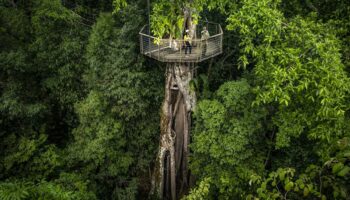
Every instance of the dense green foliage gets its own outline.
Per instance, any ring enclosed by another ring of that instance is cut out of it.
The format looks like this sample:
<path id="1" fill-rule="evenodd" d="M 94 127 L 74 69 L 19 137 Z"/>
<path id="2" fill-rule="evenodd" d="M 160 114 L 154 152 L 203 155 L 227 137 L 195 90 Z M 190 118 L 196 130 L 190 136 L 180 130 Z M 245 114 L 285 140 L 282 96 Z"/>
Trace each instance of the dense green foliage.
<path id="1" fill-rule="evenodd" d="M 199 99 L 193 118 L 190 165 L 197 182 L 185 199 L 350 199 L 350 188 L 350 1 L 308 0 L 234 0 L 151 0 L 151 20 L 153 33 L 159 37 L 169 34 L 179 36 L 183 23 L 183 7 L 191 7 L 194 20 L 207 19 L 220 23 L 224 28 L 224 54 L 200 65 L 197 78 L 193 81 Z M 147 199 L 150 186 L 150 174 L 158 148 L 159 122 L 159 110 L 163 98 L 164 66 L 139 54 L 138 32 L 147 21 L 147 1 L 135 0 L 84 1 L 80 0 L 2 0 L 0 7 L 0 199 Z"/>
<path id="2" fill-rule="evenodd" d="M 192 165 L 194 172 L 201 177 L 204 182 L 200 182 L 199 189 L 206 185 L 206 192 L 195 192 L 188 197 L 206 194 L 203 198 L 236 199 L 312 199 L 316 198 L 329 199 L 349 199 L 350 174 L 349 153 L 350 144 L 349 113 L 349 79 L 347 71 L 348 65 L 348 46 L 346 38 L 349 33 L 349 18 L 338 16 L 329 17 L 335 12 L 349 12 L 350 4 L 343 2 L 335 8 L 329 9 L 326 16 L 306 8 L 303 4 L 295 1 L 293 5 L 288 5 L 289 2 L 244 0 L 238 3 L 234 10 L 228 14 L 227 28 L 238 35 L 240 49 L 237 58 L 238 64 L 246 73 L 242 75 L 247 80 L 224 83 L 214 94 L 210 100 L 202 100 L 198 106 L 195 122 Z M 309 2 L 313 6 L 320 6 L 323 13 L 328 11 L 322 5 Z M 342 24 L 343 30 L 337 30 L 335 24 Z M 295 13 L 289 13 L 290 6 L 295 9 Z M 253 98 L 241 97 L 245 94 Z"/>
<path id="3" fill-rule="evenodd" d="M 144 19 L 140 4 L 131 4 L 124 12 L 113 15 L 104 11 L 112 10 L 112 2 L 106 5 L 98 3 L 87 3 L 83 1 L 73 1 L 62 3 L 58 0 L 41 0 L 32 2 L 22 1 L 13 2 L 8 0 L 1 4 L 1 30 L 0 107 L 1 112 L 0 127 L 0 199 L 129 199 L 136 198 L 137 193 L 147 192 L 150 178 L 148 172 L 149 166 L 156 153 L 158 132 L 158 109 L 160 105 L 162 88 L 162 72 L 150 64 L 145 65 L 145 61 L 138 53 L 137 35 Z"/>

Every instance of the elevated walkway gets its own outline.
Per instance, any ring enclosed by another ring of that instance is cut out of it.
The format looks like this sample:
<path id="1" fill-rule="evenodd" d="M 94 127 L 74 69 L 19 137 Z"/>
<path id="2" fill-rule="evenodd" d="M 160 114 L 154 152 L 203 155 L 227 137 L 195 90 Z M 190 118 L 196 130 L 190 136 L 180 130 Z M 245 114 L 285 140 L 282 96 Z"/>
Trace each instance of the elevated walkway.
<path id="1" fill-rule="evenodd" d="M 140 47 L 141 53 L 147 56 L 155 59 L 162 62 L 175 62 L 179 63 L 184 62 L 201 62 L 208 59 L 218 55 L 222 53 L 223 32 L 220 24 L 210 23 L 207 22 L 197 26 L 196 34 L 197 38 L 191 40 L 192 46 L 192 51 L 190 55 L 188 51 L 185 55 L 185 44 L 184 40 L 178 39 L 174 40 L 170 39 L 160 39 L 160 40 L 148 33 L 149 31 L 148 25 L 144 26 L 140 32 Z M 209 32 L 210 36 L 207 40 L 201 40 L 201 31 L 203 26 L 206 26 Z"/>

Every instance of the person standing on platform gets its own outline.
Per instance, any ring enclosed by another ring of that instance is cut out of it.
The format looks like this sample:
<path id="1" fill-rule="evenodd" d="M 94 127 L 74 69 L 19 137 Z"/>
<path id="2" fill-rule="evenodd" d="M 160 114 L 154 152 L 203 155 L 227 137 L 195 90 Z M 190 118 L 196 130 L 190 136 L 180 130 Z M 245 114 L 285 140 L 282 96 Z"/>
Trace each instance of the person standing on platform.
<path id="1" fill-rule="evenodd" d="M 185 45 L 185 53 L 187 56 L 187 52 L 188 50 L 190 55 L 191 54 L 192 48 L 191 41 L 191 37 L 189 35 L 189 30 L 186 30 L 186 33 L 184 37 Z"/>
<path id="2" fill-rule="evenodd" d="M 208 44 L 208 40 L 210 36 L 208 31 L 206 27 L 204 26 L 202 31 L 201 33 L 202 49 L 202 57 L 204 57 L 206 53 Z"/>
<path id="3" fill-rule="evenodd" d="M 177 42 L 175 38 L 172 38 L 172 40 L 170 44 L 171 49 L 174 51 L 178 51 L 179 50 Z"/>

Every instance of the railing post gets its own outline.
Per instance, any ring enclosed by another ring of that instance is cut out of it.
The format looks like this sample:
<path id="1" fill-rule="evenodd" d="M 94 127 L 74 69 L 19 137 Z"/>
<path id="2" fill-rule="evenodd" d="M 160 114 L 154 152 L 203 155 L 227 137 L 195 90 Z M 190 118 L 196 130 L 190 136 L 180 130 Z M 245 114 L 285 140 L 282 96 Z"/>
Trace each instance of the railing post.
<path id="1" fill-rule="evenodd" d="M 143 47 L 143 37 L 144 36 L 140 35 L 140 50 L 142 54 L 144 54 Z"/>
<path id="2" fill-rule="evenodd" d="M 151 51 L 151 41 L 150 34 L 151 36 L 150 29 L 150 23 L 148 26 L 148 30 L 149 30 L 147 38 L 148 38 L 148 45 L 147 43 L 148 47 L 148 51 Z"/>
<path id="3" fill-rule="evenodd" d="M 223 31 L 221 25 L 220 25 L 221 39 L 221 54 L 223 51 Z"/>
<path id="4" fill-rule="evenodd" d="M 223 35 L 222 30 L 220 25 L 220 31 L 221 29 L 220 33 L 221 31 L 220 40 L 221 40 L 220 47 L 220 53 L 224 52 L 223 51 Z"/>
<path id="5" fill-rule="evenodd" d="M 156 45 L 158 45 L 158 60 L 160 60 L 160 45 L 161 39 L 160 42 Z"/>
<path id="6" fill-rule="evenodd" d="M 182 46 L 183 44 L 181 40 L 179 41 L 181 41 L 179 46 L 180 52 L 180 63 L 182 60 Z"/>
<path id="7" fill-rule="evenodd" d="M 201 61 L 202 60 L 202 56 L 203 48 L 202 50 L 203 46 L 202 47 L 203 43 L 202 45 L 203 42 L 201 38 L 200 43 L 200 49 L 199 47 L 200 52 L 198 53 L 200 53 L 198 58 L 199 60 L 197 61 Z"/>

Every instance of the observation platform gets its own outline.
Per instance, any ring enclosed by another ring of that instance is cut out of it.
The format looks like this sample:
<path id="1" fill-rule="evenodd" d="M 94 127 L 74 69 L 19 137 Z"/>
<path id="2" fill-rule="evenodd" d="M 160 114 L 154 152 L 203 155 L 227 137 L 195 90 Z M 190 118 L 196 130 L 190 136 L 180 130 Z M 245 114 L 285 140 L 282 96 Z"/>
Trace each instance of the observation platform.
<path id="1" fill-rule="evenodd" d="M 185 55 L 185 43 L 183 39 L 174 39 L 176 40 L 168 39 L 158 39 L 150 34 L 148 25 L 144 26 L 139 33 L 140 37 L 140 47 L 141 53 L 147 56 L 162 62 L 175 62 L 180 63 L 189 62 L 198 63 L 216 56 L 222 53 L 223 32 L 220 24 L 212 23 L 208 22 L 204 22 L 204 23 L 197 25 L 195 36 L 191 41 L 192 45 L 192 51 L 190 55 L 188 51 Z M 210 37 L 206 40 L 201 40 L 201 32 L 204 26 L 207 27 Z"/>

